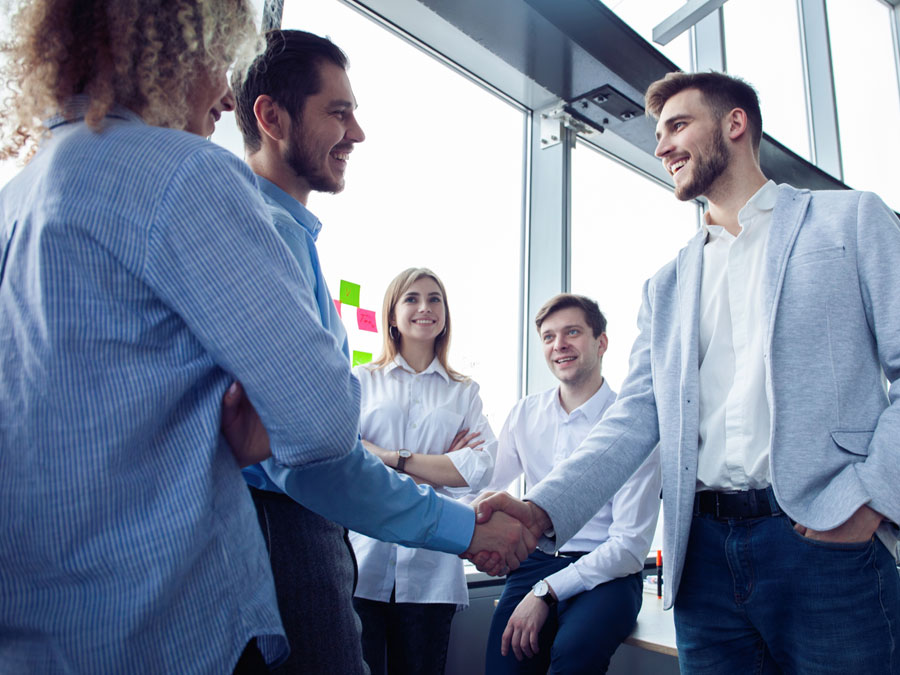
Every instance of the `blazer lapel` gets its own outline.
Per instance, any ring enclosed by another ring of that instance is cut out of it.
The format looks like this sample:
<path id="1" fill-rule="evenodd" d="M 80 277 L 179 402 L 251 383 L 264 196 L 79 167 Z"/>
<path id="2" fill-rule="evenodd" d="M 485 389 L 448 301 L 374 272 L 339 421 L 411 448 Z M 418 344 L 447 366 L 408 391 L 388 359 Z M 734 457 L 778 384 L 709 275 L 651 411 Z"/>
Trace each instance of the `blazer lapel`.
<path id="1" fill-rule="evenodd" d="M 699 320 L 700 288 L 702 272 L 703 250 L 707 235 L 701 230 L 679 254 L 677 272 L 680 316 L 681 320 L 681 350 L 682 387 L 683 389 L 691 378 L 696 382 L 698 377 Z"/>
<path id="2" fill-rule="evenodd" d="M 810 197 L 809 191 L 795 189 L 787 185 L 781 185 L 773 213 L 766 246 L 765 259 L 764 287 L 765 316 L 769 317 L 769 340 L 775 319 L 775 312 L 782 287 L 790 251 L 796 239 L 809 203 Z"/>

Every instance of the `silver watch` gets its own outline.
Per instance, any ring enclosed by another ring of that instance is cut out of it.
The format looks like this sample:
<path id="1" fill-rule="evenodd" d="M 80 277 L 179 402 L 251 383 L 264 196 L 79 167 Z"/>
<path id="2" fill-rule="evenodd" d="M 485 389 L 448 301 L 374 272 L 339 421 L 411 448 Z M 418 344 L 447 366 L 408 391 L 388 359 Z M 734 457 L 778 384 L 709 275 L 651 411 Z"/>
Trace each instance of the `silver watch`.
<path id="1" fill-rule="evenodd" d="M 550 590 L 550 586 L 546 579 L 542 579 L 535 584 L 532 589 L 533 594 L 544 601 L 548 606 L 553 607 L 557 602 Z"/>
<path id="2" fill-rule="evenodd" d="M 397 473 L 404 473 L 405 464 L 407 459 L 411 457 L 412 453 L 410 450 L 402 449 L 398 451 L 398 461 L 396 469 Z"/>

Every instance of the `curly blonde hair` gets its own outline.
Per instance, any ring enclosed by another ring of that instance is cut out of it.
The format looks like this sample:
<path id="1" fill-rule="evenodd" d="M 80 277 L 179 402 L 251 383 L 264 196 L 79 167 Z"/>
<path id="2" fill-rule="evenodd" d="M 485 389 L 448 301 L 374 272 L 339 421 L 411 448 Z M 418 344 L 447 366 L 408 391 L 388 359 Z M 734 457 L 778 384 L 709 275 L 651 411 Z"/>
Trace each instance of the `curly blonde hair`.
<path id="1" fill-rule="evenodd" d="M 66 102 L 75 95 L 88 95 L 90 102 L 85 122 L 97 130 L 113 105 L 122 105 L 139 114 L 149 124 L 174 128 L 185 128 L 191 88 L 196 82 L 228 67 L 235 59 L 247 64 L 262 47 L 254 26 L 253 11 L 248 0 L 21 0 L 10 24 L 10 37 L 0 44 L 0 52 L 6 60 L 0 67 L 0 160 L 18 156 L 23 149 L 30 155 L 47 132 L 42 121 L 65 110 Z"/>

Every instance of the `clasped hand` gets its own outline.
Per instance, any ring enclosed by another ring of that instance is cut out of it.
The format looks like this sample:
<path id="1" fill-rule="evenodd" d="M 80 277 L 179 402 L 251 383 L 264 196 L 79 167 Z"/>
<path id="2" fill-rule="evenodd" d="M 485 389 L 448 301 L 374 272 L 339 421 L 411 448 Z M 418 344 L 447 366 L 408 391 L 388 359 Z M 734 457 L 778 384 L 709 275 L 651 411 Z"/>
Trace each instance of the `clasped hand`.
<path id="1" fill-rule="evenodd" d="M 493 576 L 499 576 L 516 569 L 536 547 L 538 539 L 551 525 L 547 513 L 531 502 L 526 502 L 516 499 L 504 492 L 488 493 L 479 496 L 472 505 L 476 512 L 475 532 L 469 547 L 460 557 L 471 560 L 479 570 Z"/>

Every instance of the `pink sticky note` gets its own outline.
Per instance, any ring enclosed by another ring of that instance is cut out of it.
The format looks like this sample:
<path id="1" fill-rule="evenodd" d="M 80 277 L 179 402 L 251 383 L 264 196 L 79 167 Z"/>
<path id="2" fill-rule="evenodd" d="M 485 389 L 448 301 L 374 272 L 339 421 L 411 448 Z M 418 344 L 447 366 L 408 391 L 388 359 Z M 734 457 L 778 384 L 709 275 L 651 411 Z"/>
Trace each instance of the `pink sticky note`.
<path id="1" fill-rule="evenodd" d="M 341 303 L 338 299 L 333 299 L 338 315 L 341 316 Z"/>
<path id="2" fill-rule="evenodd" d="M 374 311 L 358 308 L 357 309 L 357 320 L 359 329 L 364 331 L 377 332 L 376 323 L 376 316 Z"/>

